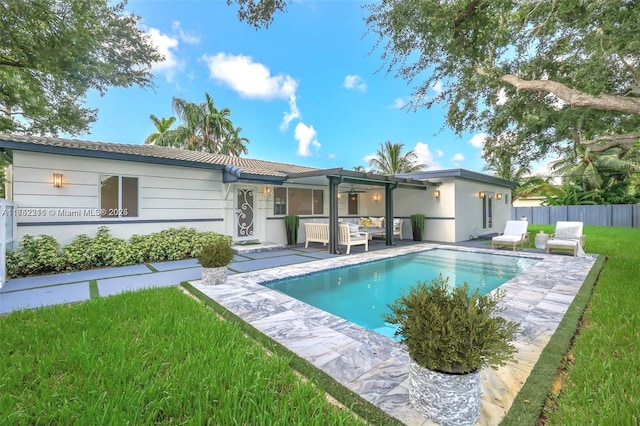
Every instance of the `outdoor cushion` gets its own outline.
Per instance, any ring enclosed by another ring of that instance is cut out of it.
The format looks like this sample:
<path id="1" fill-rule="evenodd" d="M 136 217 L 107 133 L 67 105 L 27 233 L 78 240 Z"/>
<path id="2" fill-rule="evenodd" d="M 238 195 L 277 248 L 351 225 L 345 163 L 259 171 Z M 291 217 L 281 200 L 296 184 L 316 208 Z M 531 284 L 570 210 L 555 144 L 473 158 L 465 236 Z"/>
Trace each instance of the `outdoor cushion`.
<path id="1" fill-rule="evenodd" d="M 504 231 L 503 235 L 496 236 L 492 238 L 491 244 L 492 248 L 496 245 L 510 245 L 514 251 L 518 242 L 521 246 L 523 249 L 524 242 L 529 241 L 528 232 L 527 233 L 528 221 L 508 220 L 505 225 Z"/>
<path id="2" fill-rule="evenodd" d="M 359 225 L 357 224 L 348 223 L 347 226 L 348 224 L 350 234 L 358 234 L 359 232 Z"/>
<path id="3" fill-rule="evenodd" d="M 556 229 L 554 236 L 554 239 L 579 239 L 581 235 L 579 233 L 581 229 L 577 226 L 573 227 L 567 227 Z"/>
<path id="4" fill-rule="evenodd" d="M 384 218 L 382 217 L 378 218 L 372 217 L 370 217 L 371 225 L 373 227 L 380 228 L 384 227 L 383 222 L 384 222 Z"/>

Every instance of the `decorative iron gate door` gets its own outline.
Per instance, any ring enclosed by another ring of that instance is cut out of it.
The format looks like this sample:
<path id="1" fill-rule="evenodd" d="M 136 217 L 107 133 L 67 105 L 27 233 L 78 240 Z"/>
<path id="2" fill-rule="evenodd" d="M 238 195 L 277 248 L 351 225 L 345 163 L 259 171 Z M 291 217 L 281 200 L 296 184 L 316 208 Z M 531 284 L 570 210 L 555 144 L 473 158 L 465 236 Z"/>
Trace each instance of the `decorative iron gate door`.
<path id="1" fill-rule="evenodd" d="M 255 192 L 254 188 L 243 188 L 241 187 L 236 189 L 236 231 L 235 240 L 246 240 L 255 238 L 255 219 L 254 215 L 255 211 Z"/>

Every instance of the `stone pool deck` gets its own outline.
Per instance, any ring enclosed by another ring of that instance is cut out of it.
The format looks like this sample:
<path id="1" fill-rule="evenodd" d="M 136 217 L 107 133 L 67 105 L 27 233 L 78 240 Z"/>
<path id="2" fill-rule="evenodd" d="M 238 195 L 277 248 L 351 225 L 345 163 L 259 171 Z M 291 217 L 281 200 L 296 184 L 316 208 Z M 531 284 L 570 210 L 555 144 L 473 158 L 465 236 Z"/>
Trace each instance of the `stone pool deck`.
<path id="1" fill-rule="evenodd" d="M 482 400 L 480 425 L 497 425 L 508 411 L 515 397 L 520 390 L 594 264 L 597 257 L 578 258 L 569 256 L 499 250 L 473 247 L 456 247 L 425 243 L 309 262 L 290 267 L 278 267 L 231 275 L 226 285 L 206 286 L 197 281 L 191 282 L 196 288 L 265 334 L 269 336 L 328 374 L 345 386 L 407 425 L 433 425 L 412 408 L 408 395 L 408 355 L 403 346 L 393 340 L 268 288 L 263 283 L 324 270 L 357 264 L 435 248 L 441 248 L 533 258 L 539 258 L 540 262 L 502 286 L 506 293 L 503 303 L 506 309 L 502 315 L 521 324 L 522 331 L 515 342 L 518 351 L 515 361 L 498 370 L 485 369 L 482 373 Z"/>

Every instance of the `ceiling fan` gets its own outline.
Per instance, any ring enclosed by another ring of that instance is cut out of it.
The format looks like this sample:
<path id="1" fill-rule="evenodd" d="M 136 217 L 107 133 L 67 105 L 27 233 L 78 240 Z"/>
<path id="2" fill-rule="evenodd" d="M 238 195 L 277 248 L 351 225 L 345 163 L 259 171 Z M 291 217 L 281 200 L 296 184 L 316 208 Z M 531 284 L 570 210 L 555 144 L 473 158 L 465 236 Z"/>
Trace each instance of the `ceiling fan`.
<path id="1" fill-rule="evenodd" d="M 368 191 L 362 190 L 356 190 L 354 186 L 352 186 L 350 190 L 346 191 L 340 191 L 340 193 L 353 194 L 361 193 L 365 193 Z"/>

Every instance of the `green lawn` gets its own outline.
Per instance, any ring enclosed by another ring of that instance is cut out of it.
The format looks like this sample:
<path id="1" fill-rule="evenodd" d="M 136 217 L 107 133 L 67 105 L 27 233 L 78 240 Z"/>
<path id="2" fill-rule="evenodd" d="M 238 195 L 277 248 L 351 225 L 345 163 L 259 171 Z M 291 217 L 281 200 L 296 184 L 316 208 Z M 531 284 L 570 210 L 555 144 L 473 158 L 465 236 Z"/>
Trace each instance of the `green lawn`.
<path id="1" fill-rule="evenodd" d="M 123 294 L 79 304 L 12 313 L 0 319 L 0 424 L 214 424 L 218 425 L 247 424 L 275 425 L 280 424 L 361 424 L 352 413 L 332 405 L 311 381 L 304 381 L 294 373 L 287 358 L 271 354 L 249 337 L 234 323 L 222 320 L 210 309 L 172 287 Z"/>
<path id="2" fill-rule="evenodd" d="M 505 420 L 506 425 L 535 424 L 542 410 L 545 425 L 584 425 L 588 424 L 617 425 L 640 425 L 640 317 L 640 256 L 637 248 L 640 243 L 640 229 L 634 228 L 585 226 L 587 252 L 600 254 L 607 258 L 599 277 L 591 277 L 596 286 L 585 285 L 534 369 Z M 553 392 L 551 384 L 560 369 L 562 373 L 560 392 Z M 529 226 L 532 235 L 541 229 L 553 233 L 553 226 Z M 571 348 L 568 356 L 563 360 L 567 348 Z M 543 410 L 546 396 L 551 396 Z"/>
<path id="3" fill-rule="evenodd" d="M 209 301 L 212 310 L 172 288 L 143 291 L 89 301 L 81 304 L 18 312 L 0 317 L 0 424 L 265 424 L 359 424 L 360 420 L 351 412 L 328 403 L 322 390 L 331 393 L 361 417 L 375 424 L 393 424 L 394 420 L 339 385 L 324 374 Z M 553 425 L 614 424 L 640 424 L 640 257 L 636 254 L 640 239 L 640 229 L 595 227 L 586 226 L 587 252 L 603 254 L 607 260 L 594 286 L 585 285 L 515 402 L 505 424 L 535 424 L 567 347 L 573 344 L 562 391 L 552 398 L 551 409 L 544 409 L 545 423 Z M 529 226 L 532 234 L 541 229 L 551 233 L 553 226 Z M 572 340 L 577 322 L 581 324 L 578 335 Z M 304 381 L 294 373 L 294 369 L 309 379 Z"/>

